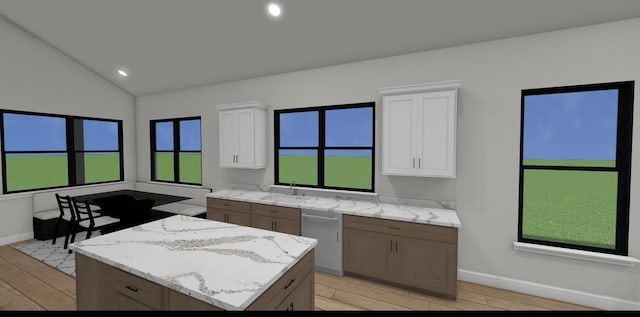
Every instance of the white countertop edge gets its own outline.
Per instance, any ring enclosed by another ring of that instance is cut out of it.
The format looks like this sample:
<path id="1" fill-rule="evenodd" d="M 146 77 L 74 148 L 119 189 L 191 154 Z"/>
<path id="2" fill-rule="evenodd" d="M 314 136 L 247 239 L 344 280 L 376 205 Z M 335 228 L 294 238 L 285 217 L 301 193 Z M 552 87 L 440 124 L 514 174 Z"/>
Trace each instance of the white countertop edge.
<path id="1" fill-rule="evenodd" d="M 369 197 L 377 197 L 379 193 L 371 192 L 364 192 L 356 191 L 342 190 L 330 189 L 318 188 L 304 187 L 296 186 L 295 189 L 299 191 L 314 192 L 326 193 L 333 194 L 343 194 L 356 196 Z M 270 185 L 270 188 L 283 189 L 291 190 L 291 187 L 284 185 Z"/>
<path id="2" fill-rule="evenodd" d="M 594 252 L 549 246 L 513 241 L 513 249 L 517 251 L 527 252 L 555 256 L 563 257 L 581 260 L 631 267 L 635 267 L 640 261 L 634 257 L 624 256 Z"/>
<path id="3" fill-rule="evenodd" d="M 373 215 L 365 213 L 351 212 L 346 212 L 336 211 L 339 213 L 349 215 L 360 216 L 364 217 L 382 219 L 398 221 L 410 223 L 423 224 L 439 226 L 459 228 L 461 225 L 458 223 L 438 221 L 425 220 L 419 219 L 411 219 L 399 217 L 390 216 L 382 215 Z"/>
<path id="4" fill-rule="evenodd" d="M 233 306 L 229 304 L 195 291 L 190 290 L 179 284 L 170 283 L 163 279 L 140 271 L 114 261 L 83 249 L 79 249 L 75 244 L 70 244 L 70 249 L 78 253 L 134 275 L 179 292 L 199 300 L 229 311 L 238 310 L 244 310 L 250 305 L 288 271 L 317 246 L 317 240 L 297 258 L 286 266 L 267 282 L 263 288 L 257 291 L 238 307 Z"/>
<path id="5" fill-rule="evenodd" d="M 335 207 L 322 207 L 320 208 L 308 205 L 304 205 L 288 202 L 281 202 L 267 201 L 259 199 L 254 199 L 235 196 L 230 197 L 228 196 L 219 196 L 214 193 L 208 194 L 207 197 L 222 199 L 226 199 L 238 201 L 262 204 L 304 209 L 324 211 L 331 210 L 341 214 L 352 215 L 373 218 L 393 220 L 412 223 L 434 225 L 439 226 L 461 228 L 461 222 L 448 222 L 417 219 L 412 219 L 379 214 L 373 215 L 369 213 L 363 213 L 355 211 L 345 211 Z M 455 213 L 454 210 L 443 209 L 441 212 L 450 212 Z"/>

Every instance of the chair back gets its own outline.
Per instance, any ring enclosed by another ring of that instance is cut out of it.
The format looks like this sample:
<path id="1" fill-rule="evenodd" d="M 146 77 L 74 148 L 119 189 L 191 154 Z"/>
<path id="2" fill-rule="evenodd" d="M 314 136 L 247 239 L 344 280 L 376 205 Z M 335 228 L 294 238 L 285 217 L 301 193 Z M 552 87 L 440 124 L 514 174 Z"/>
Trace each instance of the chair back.
<path id="1" fill-rule="evenodd" d="M 73 210 L 72 202 L 70 196 L 62 196 L 57 193 L 55 195 L 56 199 L 59 209 L 60 213 L 60 217 L 64 217 L 67 212 L 70 215 L 72 220 L 75 219 L 76 216 Z"/>
<path id="2" fill-rule="evenodd" d="M 88 201 L 78 201 L 74 198 L 71 198 L 75 212 L 76 220 L 78 221 L 82 221 L 88 219 L 89 219 L 90 223 L 93 227 L 94 223 L 94 217 L 90 207 L 90 205 Z"/>

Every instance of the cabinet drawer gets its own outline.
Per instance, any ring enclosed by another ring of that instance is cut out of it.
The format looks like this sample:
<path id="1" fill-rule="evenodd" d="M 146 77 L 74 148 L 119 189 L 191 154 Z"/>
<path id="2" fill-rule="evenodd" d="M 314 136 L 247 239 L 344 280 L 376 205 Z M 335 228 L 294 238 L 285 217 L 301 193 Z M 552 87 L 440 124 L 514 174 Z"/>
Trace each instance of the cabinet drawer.
<path id="1" fill-rule="evenodd" d="M 164 287 L 144 279 L 118 269 L 114 269 L 112 274 L 114 291 L 126 296 L 142 304 L 155 309 L 163 309 Z"/>
<path id="2" fill-rule="evenodd" d="M 390 234 L 446 243 L 457 244 L 457 228 L 453 227 L 447 227 L 424 224 L 420 224 L 376 218 L 363 217 L 359 216 L 344 215 L 343 220 L 344 228 L 349 228 Z"/>
<path id="3" fill-rule="evenodd" d="M 282 302 L 296 290 L 296 288 L 304 282 L 308 274 L 313 274 L 314 270 L 314 251 L 312 250 L 292 268 L 287 272 L 258 298 L 246 309 L 251 310 L 273 310 L 279 307 Z"/>
<path id="4" fill-rule="evenodd" d="M 251 210 L 253 214 L 257 214 L 272 217 L 276 217 L 283 218 L 300 221 L 300 209 L 279 206 L 251 203 Z"/>
<path id="5" fill-rule="evenodd" d="M 295 291 L 283 300 L 274 310 L 287 311 L 310 311 L 315 309 L 314 304 L 314 292 L 313 288 L 315 287 L 314 282 L 314 272 L 309 272 L 303 279 L 301 283 L 296 287 Z"/>
<path id="6" fill-rule="evenodd" d="M 207 198 L 207 207 L 210 208 L 238 211 L 248 213 L 250 212 L 250 203 L 231 200 L 211 198 Z"/>
<path id="7" fill-rule="evenodd" d="M 229 223 L 244 226 L 251 226 L 251 217 L 250 213 L 241 212 L 237 211 L 224 210 L 211 208 L 207 208 L 207 219 L 216 221 Z"/>

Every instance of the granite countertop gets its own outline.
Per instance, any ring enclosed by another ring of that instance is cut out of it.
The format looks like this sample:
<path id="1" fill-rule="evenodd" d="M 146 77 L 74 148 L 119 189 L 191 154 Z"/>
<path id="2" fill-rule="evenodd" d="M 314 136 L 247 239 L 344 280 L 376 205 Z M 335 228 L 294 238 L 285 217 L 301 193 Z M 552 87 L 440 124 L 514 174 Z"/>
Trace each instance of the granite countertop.
<path id="1" fill-rule="evenodd" d="M 281 233 L 191 217 L 178 215 L 71 244 L 71 248 L 77 252 L 143 278 L 227 310 L 244 310 L 276 281 L 317 245 L 317 240 Z"/>
<path id="2" fill-rule="evenodd" d="M 309 195 L 295 195 L 261 190 L 257 186 L 255 190 L 245 189 L 224 189 L 207 194 L 207 197 L 289 207 L 296 208 L 327 211 L 333 211 L 342 214 L 370 217 L 450 227 L 460 227 L 461 223 L 455 210 L 451 209 L 427 207 L 416 204 L 409 204 L 400 199 L 384 199 L 376 197 L 368 198 L 350 198 L 338 196 L 330 197 L 324 197 Z"/>

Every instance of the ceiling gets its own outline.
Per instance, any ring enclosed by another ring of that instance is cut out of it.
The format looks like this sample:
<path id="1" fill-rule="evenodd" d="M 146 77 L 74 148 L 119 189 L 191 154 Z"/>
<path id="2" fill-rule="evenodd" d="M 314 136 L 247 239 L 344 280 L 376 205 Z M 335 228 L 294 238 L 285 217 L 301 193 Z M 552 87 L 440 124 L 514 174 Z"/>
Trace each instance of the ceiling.
<path id="1" fill-rule="evenodd" d="M 237 80 L 460 45 L 632 18 L 640 17 L 640 1 L 636 0 L 278 0 L 283 6 L 283 14 L 278 21 L 265 16 L 266 0 L 0 0 L 0 14 L 57 48 L 134 95 L 141 95 L 175 89 Z M 130 70 L 130 77 L 123 81 L 116 76 L 117 66 L 124 66 Z"/>

